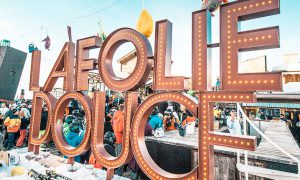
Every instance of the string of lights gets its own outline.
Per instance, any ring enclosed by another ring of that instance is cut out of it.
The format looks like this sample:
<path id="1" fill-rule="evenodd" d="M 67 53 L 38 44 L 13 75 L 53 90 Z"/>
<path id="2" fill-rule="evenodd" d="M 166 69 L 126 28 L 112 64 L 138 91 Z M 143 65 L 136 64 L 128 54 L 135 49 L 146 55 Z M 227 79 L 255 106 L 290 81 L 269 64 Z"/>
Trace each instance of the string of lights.
<path id="1" fill-rule="evenodd" d="M 91 16 L 96 15 L 100 13 L 113 7 L 121 2 L 123 0 L 108 0 L 108 1 L 100 3 L 98 5 L 82 10 L 81 13 L 82 15 L 74 17 L 65 17 L 54 22 L 50 24 L 45 25 L 41 25 L 39 28 L 31 29 L 33 30 L 26 32 L 28 33 L 22 33 L 18 36 L 16 36 L 16 39 L 12 39 L 13 41 L 17 41 L 25 38 L 26 37 L 30 36 L 38 32 L 43 32 L 41 31 L 46 30 L 48 35 L 49 30 L 56 28 L 67 23 L 72 23 L 76 21 L 77 22 Z"/>

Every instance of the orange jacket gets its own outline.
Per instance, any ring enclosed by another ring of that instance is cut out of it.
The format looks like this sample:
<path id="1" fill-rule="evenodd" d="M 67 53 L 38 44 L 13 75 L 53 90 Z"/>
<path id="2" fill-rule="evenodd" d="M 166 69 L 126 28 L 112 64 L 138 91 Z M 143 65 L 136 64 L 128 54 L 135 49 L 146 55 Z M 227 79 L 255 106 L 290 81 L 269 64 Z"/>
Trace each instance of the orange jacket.
<path id="1" fill-rule="evenodd" d="M 116 111 L 114 115 L 112 120 L 113 124 L 113 128 L 115 136 L 116 136 L 116 140 L 115 144 L 121 144 L 122 142 L 123 135 L 124 121 L 124 117 L 123 112 L 119 111 Z"/>
<path id="2" fill-rule="evenodd" d="M 12 133 L 18 132 L 21 124 L 21 120 L 19 116 L 14 115 L 10 117 L 9 116 L 5 119 L 4 124 L 6 127 L 7 125 L 7 132 Z"/>
<path id="3" fill-rule="evenodd" d="M 175 123 L 176 122 L 178 126 L 180 123 L 180 122 L 177 118 L 173 117 L 171 121 L 171 125 L 169 126 L 166 125 L 167 121 L 167 118 L 164 118 L 163 123 L 165 130 L 166 131 L 176 130 Z"/>
<path id="4" fill-rule="evenodd" d="M 89 160 L 89 164 L 94 165 L 94 168 L 97 168 L 102 169 L 102 165 L 96 160 L 93 153 L 91 153 Z"/>
<path id="5" fill-rule="evenodd" d="M 186 119 L 182 121 L 182 126 L 186 126 L 186 124 L 193 122 L 197 121 L 196 120 L 196 117 L 194 116 L 187 116 L 187 118 Z"/>

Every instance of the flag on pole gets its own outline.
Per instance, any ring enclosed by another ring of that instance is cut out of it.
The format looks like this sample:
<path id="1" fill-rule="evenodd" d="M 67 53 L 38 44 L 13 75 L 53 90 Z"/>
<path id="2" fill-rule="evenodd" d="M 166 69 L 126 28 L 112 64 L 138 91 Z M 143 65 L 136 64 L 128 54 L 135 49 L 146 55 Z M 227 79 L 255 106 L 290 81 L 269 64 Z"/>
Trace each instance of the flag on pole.
<path id="1" fill-rule="evenodd" d="M 68 34 L 69 42 L 72 42 L 72 31 L 70 26 L 67 26 L 67 30 Z"/>
<path id="2" fill-rule="evenodd" d="M 51 43 L 50 44 L 51 41 L 48 35 L 47 36 L 44 40 L 41 41 L 46 43 L 45 44 L 44 47 L 45 45 L 45 49 L 49 50 Z"/>
<path id="3" fill-rule="evenodd" d="M 101 38 L 103 42 L 104 40 L 105 42 L 106 37 L 107 37 L 105 33 L 104 34 L 103 26 L 101 18 L 98 23 L 99 29 L 99 33 L 98 31 L 97 36 Z"/>

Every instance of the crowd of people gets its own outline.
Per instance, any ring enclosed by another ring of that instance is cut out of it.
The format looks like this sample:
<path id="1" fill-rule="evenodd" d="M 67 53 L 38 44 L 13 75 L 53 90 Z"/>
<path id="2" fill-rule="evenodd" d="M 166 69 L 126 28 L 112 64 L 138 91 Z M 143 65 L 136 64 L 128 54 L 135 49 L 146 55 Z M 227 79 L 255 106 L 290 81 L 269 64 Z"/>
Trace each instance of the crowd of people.
<path id="1" fill-rule="evenodd" d="M 195 116 L 193 116 L 191 112 L 183 106 L 177 103 L 171 102 L 163 102 L 158 106 L 154 108 L 151 114 L 148 118 L 148 122 L 146 124 L 144 132 L 145 136 L 151 136 L 156 135 L 155 131 L 169 131 L 178 130 L 179 132 L 184 131 L 185 127 L 192 123 L 196 123 L 197 120 Z M 120 95 L 108 97 L 107 95 L 106 108 L 106 115 L 104 125 L 104 146 L 107 152 L 111 155 L 115 157 L 121 154 L 122 149 L 122 145 L 124 125 L 124 112 L 125 108 L 124 103 L 124 99 Z M 128 163 L 128 164 L 118 168 L 115 172 L 119 175 L 122 175 L 128 167 L 132 174 L 132 179 L 138 179 L 141 173 L 141 171 L 137 163 L 134 158 Z M 89 163 L 94 165 L 96 167 L 101 167 L 101 165 L 96 162 L 92 153 L 89 159 Z M 138 103 L 141 103 L 141 97 Z"/>
<path id="2" fill-rule="evenodd" d="M 4 137 L 3 147 L 7 150 L 14 148 L 27 146 L 28 140 L 28 135 L 30 122 L 32 101 L 22 101 L 9 104 L 1 103 L 0 116 L 3 127 Z M 184 106 L 174 102 L 163 102 L 154 108 L 151 114 L 148 118 L 145 129 L 145 136 L 160 136 L 158 132 L 172 131 L 177 130 L 181 136 L 185 136 L 185 128 L 189 125 L 197 126 L 199 120 Z M 124 112 L 125 108 L 123 95 L 114 94 L 106 97 L 106 101 L 104 125 L 104 147 L 111 156 L 117 157 L 122 152 L 122 147 L 124 124 Z M 62 131 L 65 137 L 66 142 L 71 146 L 76 147 L 82 142 L 85 132 L 85 113 L 80 103 L 74 99 L 68 105 L 65 110 L 65 114 L 63 121 Z M 132 178 L 137 180 L 140 175 L 141 171 L 134 158 L 128 163 L 128 164 L 116 170 L 116 174 L 121 175 L 129 168 L 132 173 Z M 90 151 L 86 153 L 86 154 L 74 157 L 74 161 L 81 163 L 92 164 L 97 168 L 103 168 L 95 159 L 92 152 Z M 40 128 L 39 137 L 43 136 L 47 127 L 48 117 L 48 109 L 45 103 L 42 107 Z M 142 98 L 138 98 L 138 103 L 142 103 Z"/>
<path id="3" fill-rule="evenodd" d="M 154 136 L 156 131 L 169 131 L 178 130 L 179 132 L 184 131 L 186 126 L 197 121 L 196 117 L 192 115 L 190 111 L 183 106 L 173 102 L 163 102 L 157 108 L 156 106 L 148 119 L 145 129 L 145 136 Z M 125 106 L 123 97 L 119 95 L 106 96 L 106 101 L 104 125 L 104 147 L 109 154 L 115 157 L 119 156 L 122 151 L 122 147 L 124 124 L 124 114 Z M 85 116 L 84 111 L 80 103 L 75 100 L 72 100 L 66 109 L 63 121 L 63 133 L 68 144 L 76 148 L 81 142 L 85 133 Z M 132 174 L 133 179 L 137 179 L 141 172 L 134 158 L 128 163 L 128 164 L 117 169 L 115 174 L 121 175 L 128 171 L 125 169 L 129 168 Z M 93 164 L 97 168 L 103 168 L 96 160 L 91 150 L 84 155 L 74 157 L 75 162 Z M 42 114 L 42 120 L 47 117 L 47 114 Z M 141 97 L 138 103 L 141 103 Z M 42 135 L 43 130 L 42 129 L 40 135 Z M 185 133 L 179 133 L 183 135 Z"/>
<path id="4" fill-rule="evenodd" d="M 0 128 L 1 138 L 3 138 L 3 147 L 7 150 L 9 150 L 15 147 L 20 147 L 27 146 L 28 140 L 28 130 L 30 122 L 31 112 L 31 101 L 17 101 L 8 105 L 7 103 L 3 103 L 1 104 L 0 113 Z"/>
<path id="5" fill-rule="evenodd" d="M 180 104 L 166 101 L 161 103 L 156 107 L 153 110 L 147 121 L 145 128 L 145 136 L 156 136 L 158 137 L 165 132 L 170 131 L 178 131 L 180 136 L 185 136 L 186 127 L 190 125 L 197 127 L 199 121 L 187 108 Z M 14 148 L 27 146 L 28 140 L 28 136 L 31 114 L 32 101 L 22 101 L 9 104 L 3 103 L 1 104 L 0 113 L 0 126 L 2 123 L 3 134 L 3 147 L 7 150 Z M 123 97 L 119 95 L 106 96 L 105 117 L 103 127 L 104 125 L 104 148 L 111 156 L 115 157 L 119 156 L 122 151 L 122 147 L 124 124 L 124 114 L 125 106 Z M 65 110 L 65 114 L 63 121 L 62 131 L 65 137 L 66 142 L 71 146 L 76 147 L 82 142 L 85 132 L 85 113 L 83 108 L 79 102 L 74 98 L 68 105 Z M 242 134 L 241 124 L 237 118 L 237 113 L 233 110 L 227 112 L 228 113 L 226 122 L 227 128 L 224 132 L 238 135 Z M 127 164 L 115 170 L 116 174 L 121 175 L 125 172 L 129 172 L 125 169 L 129 168 L 133 179 L 138 179 L 142 171 L 140 169 L 134 158 Z M 95 168 L 104 168 L 95 159 L 92 152 L 90 151 L 83 155 L 77 156 L 73 159 L 79 163 L 93 164 Z M 48 120 L 48 109 L 45 103 L 42 107 L 40 130 L 39 136 L 41 137 L 45 132 Z M 215 107 L 214 112 L 214 116 L 222 117 L 226 113 Z M 142 102 L 142 98 L 139 98 L 138 104 Z"/>
<path id="6" fill-rule="evenodd" d="M 28 139 L 30 124 L 32 101 L 23 100 L 8 104 L 6 103 L 1 103 L 0 116 L 1 133 L 3 136 L 3 144 L 4 150 L 9 150 L 16 148 L 24 147 L 28 145 Z M 183 106 L 173 102 L 163 102 L 157 108 L 156 106 L 148 119 L 145 129 L 145 136 L 154 136 L 156 131 L 174 131 L 172 130 L 184 131 L 184 127 L 195 121 L 196 123 L 196 118 Z M 125 111 L 124 99 L 122 96 L 112 95 L 111 97 L 107 96 L 105 112 L 104 127 L 104 147 L 111 156 L 117 157 L 121 153 L 122 149 L 124 122 L 124 109 Z M 65 110 L 65 114 L 63 121 L 62 131 L 66 141 L 70 146 L 77 147 L 82 142 L 85 132 L 85 113 L 80 103 L 74 99 L 68 105 Z M 116 170 L 116 174 L 121 175 L 128 169 L 132 172 L 132 176 L 137 179 L 141 172 L 134 158 L 128 164 Z M 81 163 L 92 164 L 97 168 L 102 168 L 95 158 L 90 150 L 86 154 L 74 157 L 74 161 Z M 41 119 L 39 135 L 40 137 L 44 135 L 47 126 L 48 118 L 48 107 L 44 104 L 42 104 Z M 138 103 L 143 102 L 140 97 Z M 48 145 L 42 144 L 43 148 Z"/>

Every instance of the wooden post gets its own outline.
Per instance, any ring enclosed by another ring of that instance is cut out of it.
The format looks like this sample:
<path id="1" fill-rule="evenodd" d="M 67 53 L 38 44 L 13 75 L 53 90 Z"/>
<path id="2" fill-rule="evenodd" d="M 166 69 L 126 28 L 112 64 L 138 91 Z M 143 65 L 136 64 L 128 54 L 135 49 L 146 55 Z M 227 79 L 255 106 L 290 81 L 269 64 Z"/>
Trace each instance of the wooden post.
<path id="1" fill-rule="evenodd" d="M 66 163 L 73 165 L 74 163 L 74 157 L 68 157 L 68 162 Z"/>
<path id="2" fill-rule="evenodd" d="M 35 146 L 29 143 L 28 144 L 28 152 L 33 152 L 34 147 Z"/>
<path id="3" fill-rule="evenodd" d="M 40 146 L 38 145 L 34 145 L 34 154 L 36 155 L 40 154 L 39 153 Z"/>
<path id="4" fill-rule="evenodd" d="M 111 180 L 114 176 L 114 169 L 109 169 L 108 167 L 107 171 L 106 180 Z"/>

